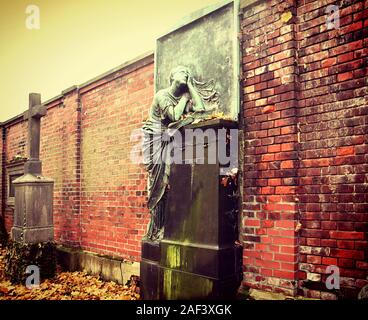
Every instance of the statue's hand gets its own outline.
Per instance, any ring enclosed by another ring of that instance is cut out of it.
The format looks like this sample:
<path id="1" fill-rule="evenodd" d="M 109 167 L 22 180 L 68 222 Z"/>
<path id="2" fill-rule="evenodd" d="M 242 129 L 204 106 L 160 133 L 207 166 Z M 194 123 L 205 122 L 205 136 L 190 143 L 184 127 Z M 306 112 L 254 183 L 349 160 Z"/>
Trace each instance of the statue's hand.
<path id="1" fill-rule="evenodd" d="M 187 83 L 188 88 L 191 89 L 193 88 L 193 78 L 190 76 L 188 76 Z"/>
<path id="2" fill-rule="evenodd" d="M 184 100 L 189 101 L 191 98 L 191 96 L 189 92 L 185 92 L 182 96 L 182 99 L 186 99 Z"/>

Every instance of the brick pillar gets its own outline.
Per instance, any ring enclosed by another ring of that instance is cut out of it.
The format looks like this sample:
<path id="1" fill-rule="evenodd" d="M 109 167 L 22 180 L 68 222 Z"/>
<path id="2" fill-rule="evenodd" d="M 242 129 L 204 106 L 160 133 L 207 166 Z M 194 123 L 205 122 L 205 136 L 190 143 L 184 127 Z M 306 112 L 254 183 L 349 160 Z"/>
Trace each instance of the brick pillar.
<path id="1" fill-rule="evenodd" d="M 63 140 L 63 153 L 61 156 L 63 160 L 62 173 L 63 179 L 60 186 L 56 186 L 56 191 L 61 193 L 61 202 L 58 206 L 58 212 L 56 217 L 56 225 L 57 235 L 56 240 L 66 245 L 76 247 L 80 246 L 80 167 L 80 107 L 79 94 L 76 87 L 71 88 L 63 91 L 63 102 L 65 118 L 61 119 L 64 121 L 63 128 L 64 133 Z"/>
<path id="2" fill-rule="evenodd" d="M 298 145 L 297 122 L 297 72 L 296 61 L 297 57 L 296 30 L 296 7 L 294 1 L 272 1 L 257 2 L 247 6 L 245 2 L 242 12 L 242 49 L 244 102 L 243 106 L 245 139 L 244 172 L 244 189 L 242 229 L 242 238 L 244 242 L 244 285 L 269 291 L 281 292 L 290 295 L 296 294 L 298 257 L 298 236 L 295 230 L 298 220 L 296 188 L 298 184 Z"/>

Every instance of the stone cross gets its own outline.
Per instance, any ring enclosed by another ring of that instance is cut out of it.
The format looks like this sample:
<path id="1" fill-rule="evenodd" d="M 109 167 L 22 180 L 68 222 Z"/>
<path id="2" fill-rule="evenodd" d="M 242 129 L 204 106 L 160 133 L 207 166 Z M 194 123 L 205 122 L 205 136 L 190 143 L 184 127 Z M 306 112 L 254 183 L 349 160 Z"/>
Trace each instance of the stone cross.
<path id="1" fill-rule="evenodd" d="M 42 166 L 41 162 L 39 158 L 40 152 L 40 123 L 41 117 L 45 116 L 47 111 L 45 106 L 41 104 L 41 95 L 37 93 L 29 93 L 29 110 L 25 112 L 24 116 L 24 120 L 28 120 L 28 139 L 29 153 L 29 157 L 25 165 L 25 174 L 29 173 L 35 175 L 41 175 L 42 171 Z"/>

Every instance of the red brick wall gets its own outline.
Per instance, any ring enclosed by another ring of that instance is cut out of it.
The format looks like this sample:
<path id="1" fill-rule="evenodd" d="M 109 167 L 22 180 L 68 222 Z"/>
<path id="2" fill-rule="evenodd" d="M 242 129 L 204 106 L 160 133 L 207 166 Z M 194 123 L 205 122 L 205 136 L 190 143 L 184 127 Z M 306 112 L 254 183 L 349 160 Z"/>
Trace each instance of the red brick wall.
<path id="1" fill-rule="evenodd" d="M 244 285 L 293 295 L 296 291 L 296 279 L 298 267 L 298 239 L 295 229 L 298 218 L 296 187 L 298 183 L 297 107 L 296 84 L 297 69 L 295 63 L 297 55 L 296 45 L 295 5 L 286 1 L 273 1 L 264 2 L 245 8 L 241 24 L 242 34 L 243 71 L 244 89 L 243 107 L 245 139 L 243 228 L 245 276 Z"/>
<path id="2" fill-rule="evenodd" d="M 18 157 L 23 158 L 26 156 L 27 152 L 26 133 L 27 135 L 27 123 L 22 121 L 17 121 L 9 126 L 5 126 L 5 143 L 4 150 L 5 148 L 4 161 L 5 161 L 4 165 L 18 158 Z M 11 227 L 13 226 L 13 222 L 14 206 L 7 206 L 5 205 L 4 209 L 5 213 L 5 225 L 6 229 L 10 232 Z M 8 188 L 8 183 L 7 179 L 6 170 L 4 166 L 4 186 L 3 188 L 4 192 L 4 202 L 6 203 Z"/>
<path id="3" fill-rule="evenodd" d="M 325 286 L 327 265 L 337 265 L 340 269 L 342 295 L 356 294 L 358 289 L 367 283 L 367 168 L 367 85 L 363 80 L 367 75 L 366 54 L 367 40 L 363 30 L 363 20 L 367 18 L 367 9 L 362 1 L 289 1 L 267 0 L 244 8 L 241 25 L 242 37 L 244 96 L 243 108 L 245 140 L 243 228 L 245 277 L 244 284 L 252 287 L 287 293 L 298 293 L 327 300 L 337 298 Z M 326 30 L 326 6 L 332 3 L 340 6 L 340 30 Z"/>
<path id="4" fill-rule="evenodd" d="M 74 90 L 64 94 L 64 97 L 53 102 L 49 108 L 46 117 L 42 118 L 41 135 L 41 152 L 40 156 L 43 163 L 43 174 L 54 179 L 54 213 L 55 239 L 62 244 L 73 246 L 79 246 L 80 242 L 79 213 L 79 177 L 78 167 L 79 159 L 77 154 L 79 149 L 78 142 L 78 120 L 79 114 L 77 96 Z"/>
<path id="5" fill-rule="evenodd" d="M 27 129 L 27 122 L 22 121 L 20 122 L 16 122 L 16 123 L 6 127 L 6 156 L 5 158 L 7 163 L 11 161 L 17 157 L 17 156 L 21 157 L 25 157 L 27 153 L 27 145 L 26 141 Z"/>
<path id="6" fill-rule="evenodd" d="M 305 293 L 312 297 L 333 298 L 326 290 L 324 283 L 326 277 L 325 270 L 328 265 L 337 265 L 340 269 L 341 285 L 345 291 L 367 284 L 368 254 L 367 232 L 368 228 L 368 197 L 367 174 L 368 170 L 367 119 L 368 111 L 367 98 L 367 21 L 363 32 L 364 19 L 367 19 L 367 1 L 358 1 L 307 1 L 298 6 L 299 72 L 300 89 L 299 104 L 300 142 L 300 182 L 299 193 L 302 228 L 300 236 L 300 258 L 299 262 L 301 285 Z M 328 4 L 335 4 L 339 6 L 340 16 L 340 29 L 327 30 L 325 11 Z M 307 277 L 315 281 L 305 280 L 301 280 Z"/>
<path id="7" fill-rule="evenodd" d="M 147 118 L 149 109 L 153 96 L 153 64 L 151 63 L 121 77 L 115 79 L 96 88 L 86 88 L 85 92 L 81 93 L 82 110 L 81 133 L 82 140 L 81 157 L 81 180 L 82 184 L 81 205 L 81 245 L 84 249 L 105 254 L 122 256 L 127 259 L 140 260 L 140 241 L 145 232 L 148 221 L 148 212 L 146 208 L 146 173 L 144 167 L 132 162 L 130 155 L 136 142 L 131 139 L 132 132 L 140 129 L 143 121 Z"/>

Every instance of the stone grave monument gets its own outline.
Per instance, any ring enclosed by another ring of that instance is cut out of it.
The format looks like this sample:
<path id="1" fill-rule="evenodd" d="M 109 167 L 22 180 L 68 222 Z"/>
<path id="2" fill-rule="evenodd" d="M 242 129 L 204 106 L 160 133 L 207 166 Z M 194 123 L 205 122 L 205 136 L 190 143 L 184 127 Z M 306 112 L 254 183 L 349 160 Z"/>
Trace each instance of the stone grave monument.
<path id="1" fill-rule="evenodd" d="M 34 93 L 29 94 L 29 109 L 24 115 L 24 119 L 28 121 L 28 158 L 24 166 L 24 175 L 14 180 L 15 194 L 15 200 L 14 223 L 11 233 L 11 241 L 8 247 L 8 266 L 6 272 L 14 282 L 19 282 L 24 280 L 26 276 L 25 273 L 27 266 L 33 265 L 39 268 L 41 278 L 46 278 L 54 275 L 56 266 L 55 257 L 53 219 L 53 188 L 54 182 L 52 179 L 42 176 L 42 163 L 39 158 L 40 150 L 40 125 L 41 117 L 46 116 L 46 106 L 41 104 L 41 98 L 40 94 Z"/>
<path id="2" fill-rule="evenodd" d="M 141 279 L 143 299 L 234 299 L 242 279 L 242 247 L 238 239 L 238 187 L 237 178 L 239 87 L 238 79 L 237 8 L 237 2 L 228 1 L 219 5 L 195 13 L 183 24 L 157 40 L 155 59 L 155 94 L 148 119 L 142 127 L 144 136 L 143 149 L 144 163 L 149 175 L 148 201 L 151 217 L 146 234 L 142 241 Z"/>

